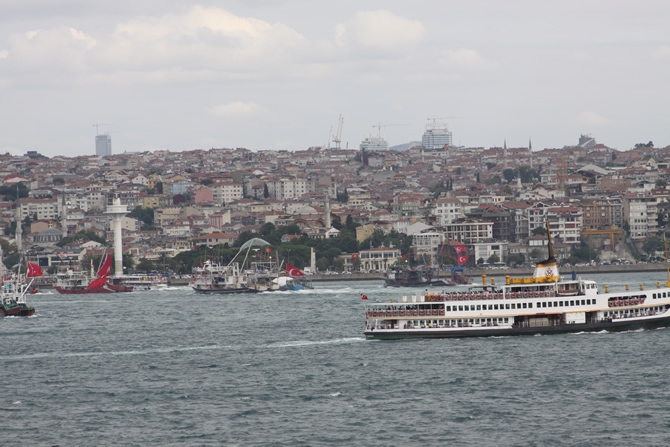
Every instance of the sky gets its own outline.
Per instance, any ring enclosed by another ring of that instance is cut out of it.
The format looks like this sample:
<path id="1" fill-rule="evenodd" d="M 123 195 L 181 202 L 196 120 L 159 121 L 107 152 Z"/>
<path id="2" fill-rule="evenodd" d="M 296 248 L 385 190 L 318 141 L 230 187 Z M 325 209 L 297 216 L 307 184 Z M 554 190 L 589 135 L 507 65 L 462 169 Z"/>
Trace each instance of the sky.
<path id="1" fill-rule="evenodd" d="M 530 0 L 455 0 L 451 1 L 403 0 L 229 0 L 199 2 L 184 0 L 0 0 L 0 151 L 21 154 L 33 149 L 45 155 L 94 155 L 96 130 L 111 134 L 114 153 L 164 149 L 175 151 L 241 146 L 253 150 L 298 150 L 330 144 L 342 115 L 342 147 L 357 149 L 363 137 L 381 135 L 393 145 L 420 140 L 427 123 L 445 122 L 453 132 L 453 144 L 471 147 L 526 147 L 530 139 L 534 150 L 577 144 L 580 134 L 588 134 L 610 147 L 626 151 L 637 143 L 653 141 L 656 147 L 670 146 L 670 3 L 666 0 L 564 0 L 557 2 Z"/>

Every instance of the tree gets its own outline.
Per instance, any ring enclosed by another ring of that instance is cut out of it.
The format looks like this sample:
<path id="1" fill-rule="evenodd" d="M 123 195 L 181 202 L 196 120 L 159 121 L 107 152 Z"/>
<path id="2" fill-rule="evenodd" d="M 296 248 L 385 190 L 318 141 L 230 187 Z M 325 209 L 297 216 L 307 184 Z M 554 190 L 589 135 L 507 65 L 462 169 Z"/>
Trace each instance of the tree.
<path id="1" fill-rule="evenodd" d="M 143 225 L 149 226 L 153 226 L 154 220 L 154 208 L 144 208 L 141 206 L 136 206 L 129 215 L 134 218 L 143 222 Z"/>
<path id="2" fill-rule="evenodd" d="M 509 183 L 510 182 L 515 178 L 517 174 L 515 169 L 511 169 L 509 168 L 503 171 L 503 176 L 505 180 Z"/>
<path id="3" fill-rule="evenodd" d="M 145 272 L 147 273 L 151 271 L 156 270 L 156 267 L 153 261 L 143 257 L 139 261 L 136 266 L 136 270 L 141 272 Z"/>
<path id="4" fill-rule="evenodd" d="M 499 175 L 498 176 L 497 174 L 492 177 L 486 179 L 484 182 L 487 185 L 501 184 L 501 179 Z"/>
<path id="5" fill-rule="evenodd" d="M 340 216 L 336 214 L 331 213 L 331 226 L 337 230 L 341 230 L 343 227 Z"/>
<path id="6" fill-rule="evenodd" d="M 270 197 L 269 191 L 268 187 L 266 183 L 264 183 L 263 197 L 266 199 Z"/>
<path id="7" fill-rule="evenodd" d="M 487 263 L 492 264 L 494 264 L 500 262 L 500 257 L 495 253 L 494 253 L 487 259 Z"/>
<path id="8" fill-rule="evenodd" d="M 491 162 L 487 162 L 486 164 L 487 170 L 491 170 L 492 168 L 496 166 L 496 163 Z"/>
<path id="9" fill-rule="evenodd" d="M 64 185 L 65 183 L 65 182 L 64 178 L 60 177 L 55 177 L 53 180 L 53 184 L 56 185 Z"/>
<path id="10" fill-rule="evenodd" d="M 348 202 L 349 198 L 349 197 L 347 189 L 346 187 L 343 192 L 344 193 L 337 193 L 336 200 L 339 202 L 345 203 Z"/>
<path id="11" fill-rule="evenodd" d="M 512 253 L 514 254 L 509 254 L 508 259 L 508 264 L 514 266 L 518 266 L 522 265 L 525 261 L 525 257 L 523 254 L 519 253 Z"/>
<path id="12" fill-rule="evenodd" d="M 534 248 L 530 251 L 529 256 L 532 258 L 530 259 L 538 260 L 541 255 L 541 251 L 538 248 Z"/>
<path id="13" fill-rule="evenodd" d="M 646 238 L 642 245 L 642 250 L 649 255 L 653 256 L 656 252 L 664 250 L 663 240 L 657 236 L 653 236 Z"/>

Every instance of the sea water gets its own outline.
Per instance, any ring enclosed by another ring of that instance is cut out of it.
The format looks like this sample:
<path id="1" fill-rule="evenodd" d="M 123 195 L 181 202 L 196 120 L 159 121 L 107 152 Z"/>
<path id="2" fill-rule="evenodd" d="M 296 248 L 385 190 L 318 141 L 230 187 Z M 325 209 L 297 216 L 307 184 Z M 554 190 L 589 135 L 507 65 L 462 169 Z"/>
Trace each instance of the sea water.
<path id="1" fill-rule="evenodd" d="M 110 295 L 71 296 L 46 292 L 29 298 L 37 310 L 35 318 L 0 318 L 0 369 L 3 386 L 0 401 L 3 446 L 77 445 L 198 446 L 239 445 L 288 446 L 363 445 L 379 446 L 412 445 L 648 446 L 668 444 L 670 394 L 666 381 L 670 366 L 670 329 L 634 332 L 467 339 L 372 341 L 363 339 L 364 310 L 359 293 L 365 293 L 371 301 L 421 293 L 420 289 L 384 289 L 381 281 L 316 283 L 314 290 L 226 296 L 195 295 L 188 287 Z M 663 273 L 593 275 L 594 279 L 622 290 L 627 282 L 636 289 L 642 281 L 649 288 L 667 280 Z"/>

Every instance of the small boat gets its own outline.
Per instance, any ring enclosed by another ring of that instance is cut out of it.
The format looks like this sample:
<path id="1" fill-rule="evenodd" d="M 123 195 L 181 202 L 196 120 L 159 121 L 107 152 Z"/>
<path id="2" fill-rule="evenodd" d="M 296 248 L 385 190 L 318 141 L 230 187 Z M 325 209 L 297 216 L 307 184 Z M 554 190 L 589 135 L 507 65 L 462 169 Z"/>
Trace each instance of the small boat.
<path id="1" fill-rule="evenodd" d="M 161 275 L 125 275 L 118 278 L 113 278 L 116 280 L 122 285 L 132 287 L 132 290 L 138 291 L 141 290 L 156 290 L 168 288 L 168 277 Z"/>
<path id="2" fill-rule="evenodd" d="M 670 271 L 665 286 L 646 290 L 641 285 L 640 290 L 610 292 L 607 286 L 602 291 L 595 281 L 582 279 L 573 274 L 569 279 L 560 276 L 549 236 L 549 258 L 537 264 L 532 277 L 520 278 L 506 277 L 504 285 L 488 284 L 485 274 L 482 278 L 482 284 L 460 292 L 427 292 L 422 295 L 408 296 L 382 303 L 372 303 L 366 299 L 365 337 L 372 339 L 434 338 L 522 335 L 649 329 L 670 326 Z"/>
<path id="3" fill-rule="evenodd" d="M 34 292 L 33 282 L 35 277 L 42 276 L 42 270 L 38 265 L 28 262 L 28 266 L 26 274 L 17 273 L 9 275 L 2 279 L 2 287 L 0 293 L 0 317 L 13 316 L 19 316 L 24 317 L 34 315 L 36 309 L 26 304 L 26 294 Z"/>

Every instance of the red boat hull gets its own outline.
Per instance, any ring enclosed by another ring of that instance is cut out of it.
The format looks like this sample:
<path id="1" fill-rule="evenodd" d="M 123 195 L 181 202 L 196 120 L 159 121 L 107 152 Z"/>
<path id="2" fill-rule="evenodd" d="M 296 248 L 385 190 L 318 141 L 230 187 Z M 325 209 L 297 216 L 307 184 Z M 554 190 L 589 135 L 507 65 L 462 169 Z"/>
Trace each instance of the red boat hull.
<path id="1" fill-rule="evenodd" d="M 91 290 L 84 288 L 70 289 L 64 288 L 57 286 L 53 287 L 61 294 L 92 294 L 111 293 L 132 292 L 134 287 L 130 286 L 114 285 L 108 283 L 101 287 Z"/>

